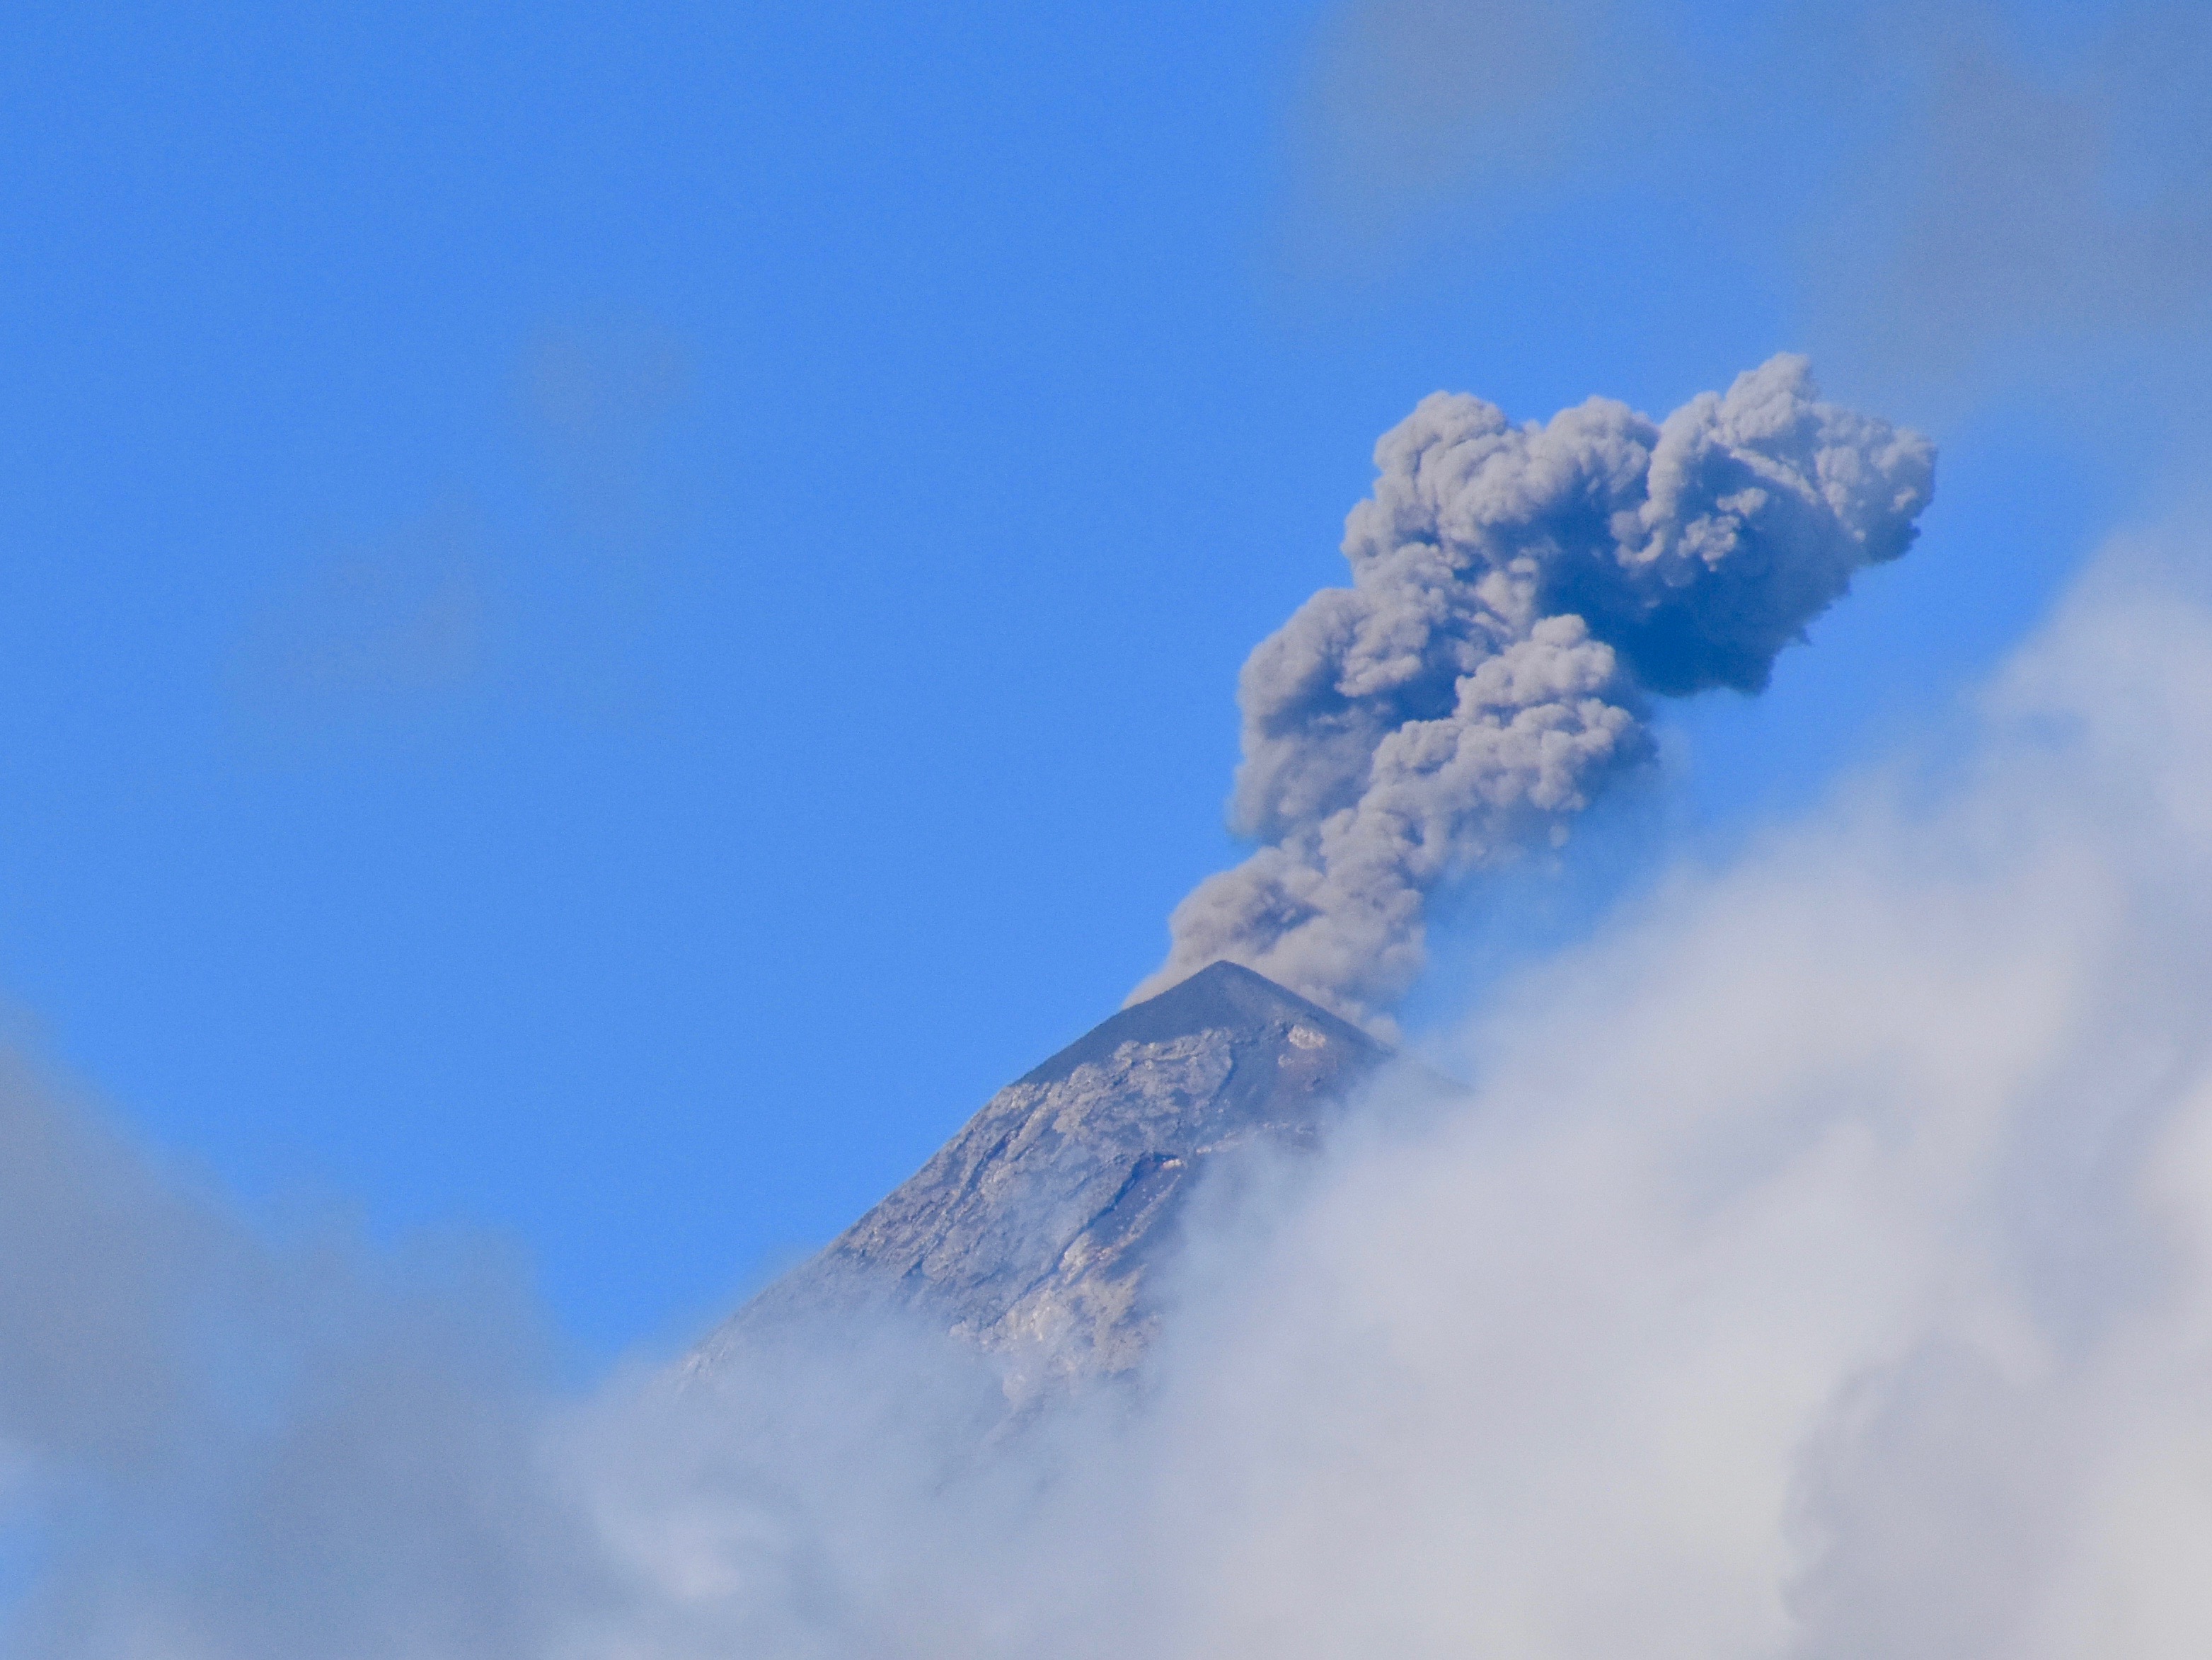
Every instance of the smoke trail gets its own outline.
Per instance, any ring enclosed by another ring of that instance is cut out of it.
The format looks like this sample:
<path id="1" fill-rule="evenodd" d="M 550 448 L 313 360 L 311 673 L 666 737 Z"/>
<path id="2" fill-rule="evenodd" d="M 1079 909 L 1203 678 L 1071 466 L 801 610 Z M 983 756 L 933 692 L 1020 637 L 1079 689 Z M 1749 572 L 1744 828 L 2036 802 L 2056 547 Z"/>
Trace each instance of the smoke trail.
<path id="1" fill-rule="evenodd" d="M 1702 394 L 1659 423 L 1606 398 L 1517 428 L 1495 406 L 1468 395 L 1432 394 L 1377 445 L 1375 491 L 1350 514 L 1344 545 L 1354 586 L 1320 591 L 1251 655 L 1240 678 L 1243 756 L 1231 805 L 1233 826 L 1264 843 L 1244 864 L 1205 880 L 1173 912 L 1169 960 L 1131 994 L 1134 1001 L 1225 958 L 1356 1018 L 1375 1019 L 1420 970 L 1425 897 L 1441 883 L 1547 838 L 1556 843 L 1609 780 L 1648 757 L 1646 695 L 1764 688 L 1775 654 L 1847 589 L 1856 569 L 1902 555 L 1932 491 L 1934 447 L 1920 435 L 1820 401 L 1805 359 L 1779 355 L 1718 394 Z"/>

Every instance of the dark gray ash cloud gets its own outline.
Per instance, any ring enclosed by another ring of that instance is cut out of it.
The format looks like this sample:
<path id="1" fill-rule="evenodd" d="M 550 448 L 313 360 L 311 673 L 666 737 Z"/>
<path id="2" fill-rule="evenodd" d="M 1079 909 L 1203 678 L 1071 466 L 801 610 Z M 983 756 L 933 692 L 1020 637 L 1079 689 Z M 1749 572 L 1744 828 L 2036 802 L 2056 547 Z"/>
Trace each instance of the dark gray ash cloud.
<path id="1" fill-rule="evenodd" d="M 1932 491 L 1934 447 L 1921 435 L 1820 400 L 1806 359 L 1784 354 L 1656 421 L 1611 399 L 1594 398 L 1543 423 L 1513 424 L 1498 407 L 1467 394 L 1433 394 L 1377 444 L 1375 490 L 1349 516 L 1344 545 L 1354 585 L 1318 592 L 1248 660 L 1240 681 L 1243 754 L 1231 806 L 1234 828 L 1262 844 L 1243 865 L 1204 881 L 1174 912 L 1170 959 L 1132 995 L 1143 998 L 1218 959 L 1236 961 L 1352 1017 L 1376 1022 L 1420 970 L 1425 897 L 1443 883 L 1545 842 L 1556 842 L 1611 780 L 1649 757 L 1649 696 L 1765 686 L 1776 654 L 1847 590 L 1856 570 L 1903 554 Z"/>

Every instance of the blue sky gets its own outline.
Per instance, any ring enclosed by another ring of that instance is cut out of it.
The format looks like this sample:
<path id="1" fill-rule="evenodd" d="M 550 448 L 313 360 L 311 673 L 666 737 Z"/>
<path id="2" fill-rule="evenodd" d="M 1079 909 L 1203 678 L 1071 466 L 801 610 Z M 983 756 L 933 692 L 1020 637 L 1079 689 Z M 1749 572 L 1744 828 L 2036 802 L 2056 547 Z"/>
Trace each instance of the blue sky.
<path id="1" fill-rule="evenodd" d="M 1562 879 L 1565 908 L 1518 897 L 1441 959 L 1418 1014 L 1634 882 L 1803 804 L 1871 748 L 1922 725 L 2032 624 L 2101 530 L 2150 488 L 2157 450 L 2080 360 L 2166 361 L 2202 308 L 2131 285 L 2124 255 L 1968 294 L 1935 195 L 1881 188 L 1980 155 L 1942 76 L 1996 63 L 2057 148 L 2103 134 L 2088 202 L 2171 252 L 2202 219 L 2115 114 L 2144 13 L 1950 12 L 1902 43 L 1813 7 L 1753 29 L 1738 9 L 1563 7 L 1565 42 L 1444 40 L 1432 86 L 1390 55 L 1391 6 L 800 6 L 21 7 L 4 27 L 0 153 L 17 257 L 0 274 L 9 555 L 0 572 L 0 983 L 13 1025 L 146 1141 L 278 1225 L 336 1208 L 383 1240 L 460 1228 L 511 1242 L 580 1355 L 672 1342 L 898 1182 L 992 1090 L 1106 1014 L 1160 956 L 1174 900 L 1237 853 L 1222 827 L 1243 654 L 1342 565 L 1335 544 L 1379 433 L 1436 387 L 1473 390 L 1529 417 L 1603 392 L 1658 413 L 1783 349 L 1809 349 L 1831 391 L 1933 431 L 1943 458 L 1921 546 L 1820 624 L 1762 700 L 1712 697 L 1674 711 L 1668 800 Z M 1713 93 L 1690 117 L 1653 89 L 1663 59 Z M 2062 233 L 2090 209 L 2035 186 Z"/>

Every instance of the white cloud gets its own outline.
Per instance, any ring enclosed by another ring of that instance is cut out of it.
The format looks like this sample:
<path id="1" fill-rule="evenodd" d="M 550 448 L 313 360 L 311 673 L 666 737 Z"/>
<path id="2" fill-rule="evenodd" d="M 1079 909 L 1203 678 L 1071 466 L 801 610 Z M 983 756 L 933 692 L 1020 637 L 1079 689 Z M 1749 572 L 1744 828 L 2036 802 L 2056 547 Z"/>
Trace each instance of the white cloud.
<path id="1" fill-rule="evenodd" d="M 898 1332 L 823 1333 L 819 1349 L 761 1356 L 721 1399 L 620 1383 L 581 1405 L 544 1407 L 483 1331 L 489 1305 L 405 1294 L 251 1249 L 20 1083 L 2 1098 L 11 1144 L 46 1137 L 37 1204 L 3 1213 L 11 1276 L 0 1307 L 0 1433 L 33 1462 L 58 1554 L 9 1643 L 24 1656 L 2196 1656 L 2212 1631 L 2212 609 L 2142 545 L 2115 550 L 1935 752 L 1842 785 L 1829 807 L 1723 869 L 1690 873 L 1475 1014 L 1463 1038 L 1474 1099 L 1446 1122 L 1352 1139 L 1209 1234 L 1142 1407 L 1115 1397 L 988 1442 L 992 1382 L 953 1349 Z M 116 1315 L 59 1349 L 39 1338 L 112 1290 Z"/>

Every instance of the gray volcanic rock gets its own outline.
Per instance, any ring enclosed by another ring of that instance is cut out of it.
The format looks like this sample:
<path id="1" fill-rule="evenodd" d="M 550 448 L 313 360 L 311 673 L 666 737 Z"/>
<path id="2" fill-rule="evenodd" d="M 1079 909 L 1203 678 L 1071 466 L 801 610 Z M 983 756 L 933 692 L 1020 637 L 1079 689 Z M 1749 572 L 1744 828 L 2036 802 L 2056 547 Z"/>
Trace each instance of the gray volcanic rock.
<path id="1" fill-rule="evenodd" d="M 894 1304 L 999 1355 L 1007 1365 L 1010 1393 L 1024 1395 L 1051 1380 L 1122 1372 L 1137 1362 L 1158 1324 L 1146 1275 L 1174 1244 L 1179 1215 L 1199 1177 L 1216 1162 L 1252 1146 L 1310 1146 L 1350 1091 L 1389 1060 L 1391 1052 L 1363 1031 L 1248 969 L 1218 962 L 1151 1000 L 1122 1011 L 999 1093 L 919 1171 L 818 1255 L 762 1293 L 708 1339 L 690 1361 L 694 1372 L 710 1372 L 752 1334 L 812 1313 Z"/>

